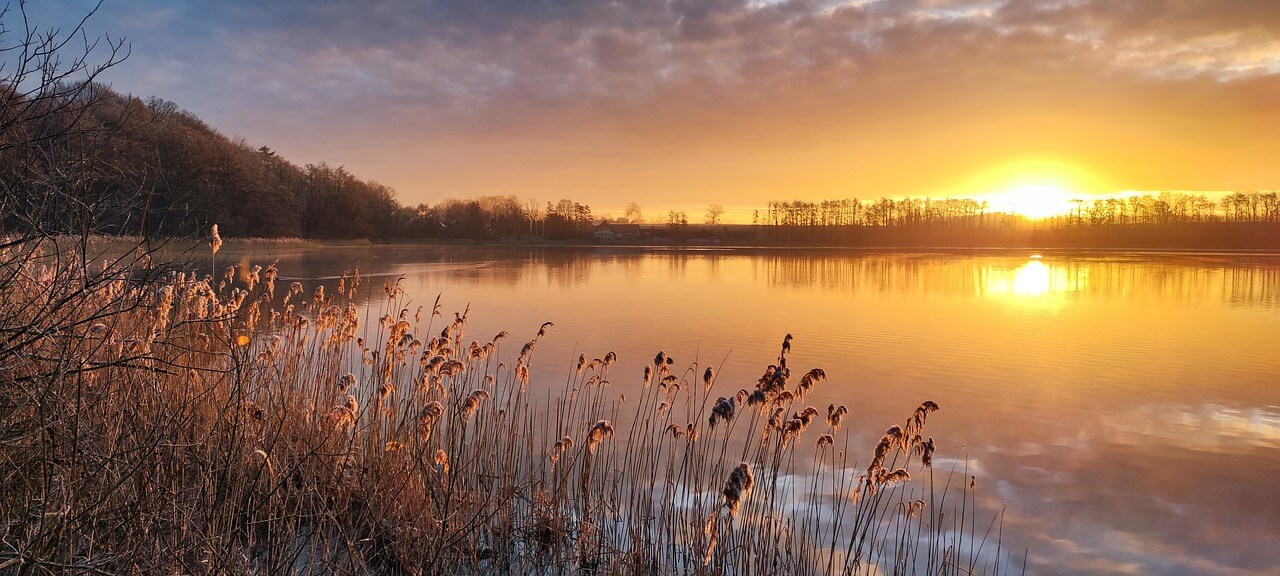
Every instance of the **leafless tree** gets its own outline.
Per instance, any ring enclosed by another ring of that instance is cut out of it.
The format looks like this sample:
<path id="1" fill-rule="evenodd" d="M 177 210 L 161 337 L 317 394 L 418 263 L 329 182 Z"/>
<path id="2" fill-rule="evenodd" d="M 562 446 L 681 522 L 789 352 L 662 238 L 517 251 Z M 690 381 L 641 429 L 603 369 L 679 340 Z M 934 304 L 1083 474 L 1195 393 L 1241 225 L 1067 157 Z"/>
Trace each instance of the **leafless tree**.
<path id="1" fill-rule="evenodd" d="M 523 207 L 526 218 L 527 216 L 529 227 L 529 235 L 536 235 L 536 229 L 535 225 L 543 219 L 544 215 L 542 202 L 536 198 L 531 197 L 523 200 Z"/>
<path id="2" fill-rule="evenodd" d="M 712 225 L 717 225 L 720 223 L 720 219 L 724 212 L 724 208 L 718 204 L 709 204 L 706 210 L 705 223 Z"/>
<path id="3" fill-rule="evenodd" d="M 98 79 L 129 56 L 129 48 L 123 39 L 106 36 L 90 38 L 84 24 L 99 11 L 99 2 L 69 29 L 35 26 L 28 17 L 25 0 L 0 9 L 0 174 L 0 213 L 4 214 L 0 233 L 9 235 L 9 242 L 27 242 L 54 231 L 87 233 L 92 227 L 94 199 L 83 193 L 87 174 L 98 168 L 93 164 L 104 133 L 118 128 L 121 122 L 107 123 L 85 121 L 111 93 Z"/>
<path id="4" fill-rule="evenodd" d="M 110 252 L 93 253 L 90 242 L 100 207 L 90 188 L 105 140 L 121 123 L 88 121 L 111 92 L 99 80 L 105 72 L 128 58 L 129 49 L 123 38 L 89 37 L 84 24 L 99 11 L 96 4 L 70 28 L 38 27 L 29 19 L 26 1 L 0 8 L 0 296 L 23 293 L 24 306 L 0 306 L 0 442 L 10 463 L 25 453 L 48 456 L 38 469 L 0 470 L 6 486 L 0 508 L 0 524 L 18 529 L 0 540 L 0 566 L 15 566 L 19 574 L 70 570 L 69 559 L 58 559 L 59 541 L 77 536 L 73 517 L 25 524 L 30 517 L 55 518 L 56 512 L 27 507 L 51 501 L 66 463 L 63 459 L 71 419 L 58 411 L 83 399 L 66 396 L 68 382 L 75 383 L 82 375 L 109 367 L 81 360 L 96 353 L 66 343 L 95 327 L 110 327 L 114 319 L 144 306 L 143 291 L 118 291 L 111 287 L 151 280 L 159 269 L 148 265 L 149 253 L 143 244 L 113 247 Z M 114 365 L 137 363 L 139 358 L 123 355 L 109 361 Z M 83 340 L 81 346 L 107 346 L 107 339 Z M 78 569 L 97 571 L 91 562 Z"/>
<path id="5" fill-rule="evenodd" d="M 643 222 L 643 213 L 639 204 L 633 201 L 625 207 L 624 218 L 629 223 L 638 224 Z"/>

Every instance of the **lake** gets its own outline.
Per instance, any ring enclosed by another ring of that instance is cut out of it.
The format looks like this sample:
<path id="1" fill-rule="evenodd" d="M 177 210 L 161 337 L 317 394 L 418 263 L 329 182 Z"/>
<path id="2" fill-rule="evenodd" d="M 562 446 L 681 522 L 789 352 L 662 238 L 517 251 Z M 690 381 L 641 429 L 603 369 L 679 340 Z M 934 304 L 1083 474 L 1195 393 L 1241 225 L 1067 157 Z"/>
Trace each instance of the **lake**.
<path id="1" fill-rule="evenodd" d="M 928 421 L 940 455 L 966 460 L 985 508 L 1004 509 L 1004 547 L 1026 552 L 1033 573 L 1280 574 L 1280 255 L 1211 253 L 903 252 L 794 250 L 720 250 L 381 246 L 313 249 L 265 244 L 244 253 L 260 264 L 279 258 L 283 278 L 325 283 L 355 265 L 374 278 L 363 286 L 372 295 L 382 295 L 382 277 L 403 277 L 407 292 L 428 309 L 439 294 L 445 313 L 469 308 L 468 337 L 484 341 L 504 329 L 520 342 L 547 320 L 556 324 L 538 349 L 533 382 L 563 382 L 582 352 L 592 359 L 613 350 L 620 358 L 612 373 L 620 394 L 639 385 L 642 368 L 663 350 L 681 365 L 717 366 L 722 394 L 752 387 L 788 332 L 794 336 L 791 365 L 801 371 L 821 366 L 829 377 L 805 402 L 814 405 L 845 404 L 866 459 L 885 426 L 901 422 L 922 400 L 935 400 L 943 409 Z"/>

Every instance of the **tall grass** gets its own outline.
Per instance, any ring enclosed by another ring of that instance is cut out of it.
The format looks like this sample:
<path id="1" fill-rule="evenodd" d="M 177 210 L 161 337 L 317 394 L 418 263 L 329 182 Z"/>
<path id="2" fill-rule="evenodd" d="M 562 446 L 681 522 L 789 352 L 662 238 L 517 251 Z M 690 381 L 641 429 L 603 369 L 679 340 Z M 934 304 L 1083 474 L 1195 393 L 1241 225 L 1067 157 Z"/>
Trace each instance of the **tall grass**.
<path id="1" fill-rule="evenodd" d="M 472 341 L 466 334 L 467 314 L 414 305 L 397 282 L 386 282 L 377 301 L 357 306 L 357 291 L 369 292 L 357 270 L 326 286 L 284 285 L 273 266 L 231 267 L 212 275 L 174 270 L 152 279 L 139 271 L 157 269 L 137 258 L 95 263 L 12 249 L 3 255 L 4 353 L 0 367 L 0 572 L 21 574 L 84 573 L 773 574 L 999 574 L 1011 560 L 1000 547 L 999 517 L 979 516 L 974 481 L 961 470 L 933 471 L 934 442 L 923 430 L 937 404 L 924 402 L 873 446 L 852 446 L 845 406 L 809 407 L 804 398 L 826 379 L 820 368 L 792 377 L 789 334 L 757 383 L 743 387 L 720 382 L 713 369 L 681 368 L 661 352 L 639 374 L 617 375 L 615 354 L 580 358 L 563 382 L 530 381 L 535 349 L 552 326 L 547 322 L 527 340 L 515 341 L 504 332 Z M 634 379 L 631 396 L 615 392 L 614 378 Z"/>

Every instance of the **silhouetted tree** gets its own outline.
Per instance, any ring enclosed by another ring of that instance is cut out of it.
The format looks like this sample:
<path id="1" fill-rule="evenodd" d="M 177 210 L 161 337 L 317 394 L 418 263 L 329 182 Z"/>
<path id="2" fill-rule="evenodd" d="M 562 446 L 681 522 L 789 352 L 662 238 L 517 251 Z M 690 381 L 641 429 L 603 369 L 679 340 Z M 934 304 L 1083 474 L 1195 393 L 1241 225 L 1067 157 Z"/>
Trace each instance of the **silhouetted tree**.
<path id="1" fill-rule="evenodd" d="M 631 223 L 638 224 L 643 222 L 643 213 L 639 204 L 633 201 L 628 203 L 625 209 L 624 216 L 626 222 Z"/>
<path id="2" fill-rule="evenodd" d="M 705 223 L 712 225 L 717 225 L 720 223 L 720 219 L 724 212 L 724 208 L 718 204 L 709 204 L 706 210 Z"/>

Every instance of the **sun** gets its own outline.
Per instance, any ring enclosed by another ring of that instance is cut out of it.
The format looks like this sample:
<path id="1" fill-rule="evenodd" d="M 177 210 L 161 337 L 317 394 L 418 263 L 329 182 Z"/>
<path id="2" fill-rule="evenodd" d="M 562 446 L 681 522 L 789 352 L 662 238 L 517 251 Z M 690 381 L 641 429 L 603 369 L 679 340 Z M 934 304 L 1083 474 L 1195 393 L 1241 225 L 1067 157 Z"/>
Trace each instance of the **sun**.
<path id="1" fill-rule="evenodd" d="M 1011 162 L 976 175 L 963 185 L 974 199 L 987 202 L 989 211 L 1016 214 L 1033 219 L 1042 219 L 1067 214 L 1075 210 L 1081 200 L 1102 187 L 1097 175 L 1077 165 L 1059 160 L 1037 158 Z"/>
<path id="2" fill-rule="evenodd" d="M 1063 185 L 1052 183 L 1031 183 L 1017 185 L 991 195 L 988 199 L 990 210 L 1022 215 L 1034 219 L 1042 219 L 1069 213 L 1076 207 L 1078 195 Z"/>

